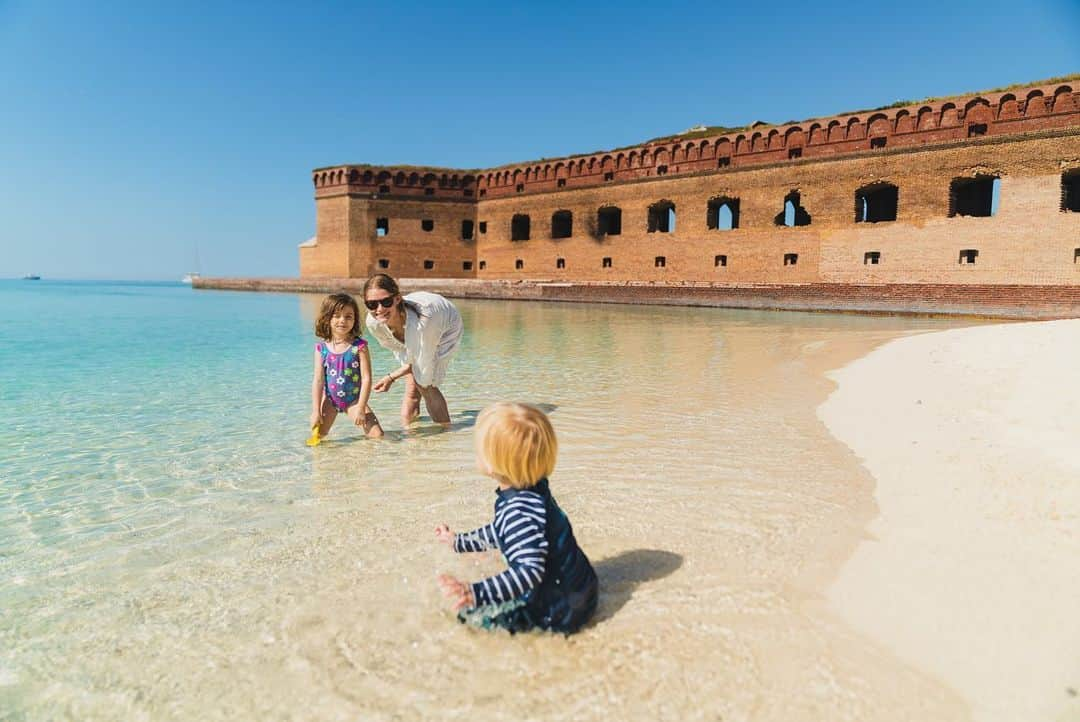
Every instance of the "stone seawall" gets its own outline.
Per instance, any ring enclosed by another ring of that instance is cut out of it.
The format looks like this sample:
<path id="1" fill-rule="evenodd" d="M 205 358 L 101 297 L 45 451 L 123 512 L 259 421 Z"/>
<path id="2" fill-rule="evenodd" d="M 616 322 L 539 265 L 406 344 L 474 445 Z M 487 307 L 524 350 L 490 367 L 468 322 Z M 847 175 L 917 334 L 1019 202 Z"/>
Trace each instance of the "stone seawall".
<path id="1" fill-rule="evenodd" d="M 728 285 L 649 283 L 574 283 L 547 281 L 507 281 L 464 279 L 402 279 L 397 279 L 405 291 L 426 290 L 457 298 L 699 306 L 755 309 L 893 314 L 956 315 L 1028 320 L 1041 320 L 1080 317 L 1080 286 L 907 284 L 784 284 Z M 360 294 L 365 278 L 200 278 L 192 284 L 198 289 L 300 293 L 322 293 L 341 291 Z"/>

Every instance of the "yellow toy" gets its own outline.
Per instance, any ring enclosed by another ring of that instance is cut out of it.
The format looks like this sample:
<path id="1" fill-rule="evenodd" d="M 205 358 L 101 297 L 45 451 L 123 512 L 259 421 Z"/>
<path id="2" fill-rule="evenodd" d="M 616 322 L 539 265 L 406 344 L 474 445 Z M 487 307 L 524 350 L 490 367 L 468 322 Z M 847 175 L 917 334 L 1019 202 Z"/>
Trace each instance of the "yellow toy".
<path id="1" fill-rule="evenodd" d="M 321 441 L 321 438 L 319 432 L 319 425 L 314 425 L 312 428 L 312 432 L 310 438 L 306 442 L 307 446 L 312 447 L 319 445 Z"/>

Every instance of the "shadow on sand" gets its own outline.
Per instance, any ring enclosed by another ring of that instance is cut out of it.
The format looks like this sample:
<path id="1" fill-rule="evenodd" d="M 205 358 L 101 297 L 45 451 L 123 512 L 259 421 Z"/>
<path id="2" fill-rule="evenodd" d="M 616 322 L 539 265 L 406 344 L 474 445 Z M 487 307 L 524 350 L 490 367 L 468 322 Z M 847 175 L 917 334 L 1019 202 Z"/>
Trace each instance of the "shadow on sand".
<path id="1" fill-rule="evenodd" d="M 593 565 L 599 580 L 600 594 L 599 605 L 592 623 L 600 623 L 610 618 L 632 598 L 634 590 L 642 583 L 663 578 L 673 573 L 682 565 L 683 557 L 672 552 L 654 549 L 638 549 L 623 552 L 598 561 Z"/>

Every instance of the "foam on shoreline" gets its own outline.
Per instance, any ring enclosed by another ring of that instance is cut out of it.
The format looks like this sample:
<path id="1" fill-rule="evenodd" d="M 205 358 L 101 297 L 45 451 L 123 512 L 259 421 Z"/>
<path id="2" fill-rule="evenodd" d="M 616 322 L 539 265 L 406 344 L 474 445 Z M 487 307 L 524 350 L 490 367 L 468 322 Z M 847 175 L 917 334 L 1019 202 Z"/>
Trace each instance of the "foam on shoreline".
<path id="1" fill-rule="evenodd" d="M 967 700 L 979 722 L 1027 720 L 1080 720 L 1080 435 L 1080 385 L 1075 377 L 1080 350 L 1080 319 L 964 328 L 896 339 L 831 375 L 839 387 L 818 410 L 828 429 L 858 455 L 876 480 L 875 498 L 881 514 L 868 525 L 869 539 L 860 545 L 829 590 L 829 602 L 857 629 L 882 643 L 910 664 L 944 681 Z"/>

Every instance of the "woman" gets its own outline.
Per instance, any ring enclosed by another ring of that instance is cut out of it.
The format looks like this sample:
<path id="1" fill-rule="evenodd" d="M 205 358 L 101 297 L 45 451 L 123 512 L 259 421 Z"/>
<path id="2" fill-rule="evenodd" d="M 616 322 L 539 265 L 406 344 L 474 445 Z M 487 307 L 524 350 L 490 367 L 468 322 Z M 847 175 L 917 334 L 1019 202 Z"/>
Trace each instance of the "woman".
<path id="1" fill-rule="evenodd" d="M 406 389 L 401 411 L 403 425 L 408 426 L 418 417 L 421 397 L 433 421 L 448 427 L 450 418 L 446 401 L 438 387 L 443 382 L 448 365 L 461 340 L 463 325 L 458 311 L 450 301 L 436 293 L 414 292 L 403 298 L 394 279 L 386 274 L 375 274 L 364 285 L 364 300 L 367 310 L 366 325 L 380 345 L 392 352 L 401 366 L 374 382 L 373 391 L 387 392 L 395 381 L 405 378 Z"/>

